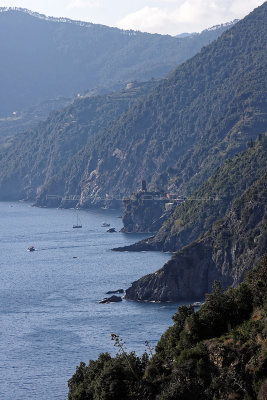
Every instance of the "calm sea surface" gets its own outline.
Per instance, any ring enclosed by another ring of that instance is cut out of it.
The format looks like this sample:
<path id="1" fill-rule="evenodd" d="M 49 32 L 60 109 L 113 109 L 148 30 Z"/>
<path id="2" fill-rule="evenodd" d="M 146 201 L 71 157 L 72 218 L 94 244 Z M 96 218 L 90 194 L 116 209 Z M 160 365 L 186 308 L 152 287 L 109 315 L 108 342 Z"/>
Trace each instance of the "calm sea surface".
<path id="1" fill-rule="evenodd" d="M 98 304 L 98 300 L 104 297 L 106 291 L 129 287 L 132 281 L 161 267 L 168 259 L 170 255 L 155 252 L 133 253 L 120 253 L 109 251 L 114 247 L 130 244 L 144 237 L 144 235 L 128 235 L 120 233 L 107 233 L 105 228 L 100 227 L 103 221 L 110 223 L 117 231 L 123 226 L 118 211 L 82 211 L 33 208 L 28 203 L 0 203 L 0 392 L 0 400 L 40 400 L 67 399 L 67 382 L 81 361 L 87 362 L 91 359 L 96 359 L 99 353 L 108 351 L 114 354 L 115 349 L 110 339 L 110 333 L 119 334 L 126 344 L 128 350 L 134 350 L 139 354 L 145 350 L 145 340 L 149 341 L 151 345 L 155 345 L 160 336 L 171 323 L 171 318 L 178 305 L 170 304 L 165 305 L 149 303 L 144 304 L 126 301 L 112 304 Z M 77 213 L 83 225 L 83 229 L 72 229 Z M 26 250 L 31 245 L 35 245 L 36 251 L 31 253 Z"/>

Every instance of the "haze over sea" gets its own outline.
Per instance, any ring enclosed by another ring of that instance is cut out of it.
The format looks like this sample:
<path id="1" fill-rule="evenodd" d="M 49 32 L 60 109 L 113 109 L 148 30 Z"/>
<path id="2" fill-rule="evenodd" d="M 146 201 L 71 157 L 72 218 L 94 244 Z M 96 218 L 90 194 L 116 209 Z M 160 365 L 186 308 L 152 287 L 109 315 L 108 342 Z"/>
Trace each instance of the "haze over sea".
<path id="1" fill-rule="evenodd" d="M 81 361 L 87 362 L 91 359 L 96 359 L 99 353 L 108 351 L 115 355 L 115 350 L 110 338 L 111 333 L 119 334 L 126 343 L 128 351 L 134 350 L 139 354 L 145 350 L 145 341 L 148 340 L 153 347 L 167 327 L 172 324 L 171 317 L 177 308 L 177 304 L 165 304 L 139 303 L 126 301 L 110 304 L 98 304 L 98 300 L 104 297 L 107 291 L 121 288 L 126 289 L 136 279 L 161 267 L 171 255 L 157 252 L 133 253 L 122 253 L 112 252 L 110 248 L 131 244 L 145 235 L 128 235 L 117 232 L 112 234 L 106 232 L 106 228 L 100 227 L 103 221 L 110 223 L 118 232 L 122 225 L 119 211 L 104 210 L 84 211 L 33 208 L 27 203 L 0 203 L 1 230 L 0 235 L 0 271 L 1 275 L 0 292 L 0 400 L 40 400 L 67 399 L 67 382 Z M 77 213 L 83 225 L 82 229 L 72 229 Z M 31 245 L 35 245 L 36 251 L 31 253 L 26 250 Z"/>

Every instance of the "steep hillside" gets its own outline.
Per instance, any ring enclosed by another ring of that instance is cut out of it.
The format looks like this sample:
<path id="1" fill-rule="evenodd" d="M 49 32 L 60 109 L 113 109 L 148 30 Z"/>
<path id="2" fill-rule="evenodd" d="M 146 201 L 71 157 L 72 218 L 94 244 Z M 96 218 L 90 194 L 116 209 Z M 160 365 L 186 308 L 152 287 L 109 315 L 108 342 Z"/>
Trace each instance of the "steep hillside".
<path id="1" fill-rule="evenodd" d="M 136 281 L 126 292 L 126 299 L 148 301 L 164 301 L 199 300 L 204 298 L 205 293 L 210 291 L 214 280 L 220 281 L 223 287 L 236 286 L 244 279 L 244 274 L 252 268 L 258 260 L 267 250 L 267 172 L 265 175 L 254 184 L 238 199 L 234 203 L 224 218 L 215 222 L 210 230 L 201 238 L 180 250 L 159 270 Z"/>
<path id="2" fill-rule="evenodd" d="M 266 370 L 267 362 L 266 350 L 267 340 L 267 255 L 265 255 L 237 289 L 231 288 L 223 292 L 219 284 L 215 284 L 213 293 L 206 296 L 205 304 L 195 313 L 193 307 L 180 306 L 173 317 L 173 325 L 168 328 L 159 341 L 153 354 L 148 344 L 148 352 L 138 357 L 134 352 L 127 353 L 124 344 L 128 338 L 120 338 L 113 334 L 112 338 L 119 354 L 112 358 L 108 353 L 100 354 L 97 360 L 91 360 L 88 365 L 82 362 L 68 383 L 69 387 L 68 400 L 96 400 L 100 399 L 135 400 L 180 400 L 249 399 L 266 400 L 267 378 Z"/>
<path id="3" fill-rule="evenodd" d="M 80 98 L 62 111 L 54 112 L 50 115 L 47 121 L 41 123 L 34 129 L 19 136 L 8 149 L 3 149 L 0 153 L 0 200 L 34 199 L 38 191 L 38 188 L 54 175 L 87 143 L 89 139 L 97 133 L 100 129 L 104 131 L 112 121 L 118 117 L 140 98 L 148 93 L 155 84 L 154 80 L 146 83 L 136 84 L 129 89 L 101 96 L 88 97 Z"/>
<path id="4" fill-rule="evenodd" d="M 2 8 L 0 10 L 0 53 L 1 57 L 0 76 L 0 100 L 1 106 L 0 117 L 26 108 L 47 99 L 54 99 L 60 96 L 68 97 L 96 86 L 114 88 L 118 83 L 135 80 L 147 80 L 164 76 L 169 71 L 196 53 L 205 45 L 216 38 L 229 27 L 222 26 L 212 31 L 205 31 L 201 34 L 193 37 L 179 39 L 170 36 L 154 35 L 132 31 L 124 31 L 114 28 L 71 20 L 50 18 L 22 9 Z"/>
<path id="5" fill-rule="evenodd" d="M 176 193 L 187 195 L 191 193 L 212 174 L 217 166 L 222 164 L 225 159 L 246 148 L 246 143 L 266 130 L 266 84 L 267 2 L 222 35 L 219 39 L 203 49 L 200 53 L 181 66 L 168 78 L 152 91 L 150 95 L 133 107 L 128 112 L 88 145 L 81 156 L 75 157 L 77 190 L 81 198 L 79 206 L 83 207 L 98 203 L 98 198 L 103 198 L 107 194 L 117 198 L 137 190 L 142 179 L 147 179 L 150 190 L 154 187 L 169 188 Z M 64 193 L 71 193 L 72 171 L 71 165 L 46 185 L 38 200 L 42 205 L 47 193 L 57 194 L 58 186 Z M 83 162 L 88 159 L 85 169 Z M 64 176 L 64 188 L 61 182 Z"/>
<path id="6" fill-rule="evenodd" d="M 212 224 L 218 219 L 224 216 L 234 199 L 238 197 L 252 184 L 263 175 L 267 168 L 267 133 L 259 135 L 255 142 L 248 142 L 248 149 L 238 154 L 232 159 L 226 160 L 221 168 L 220 168 L 191 195 L 185 202 L 178 206 L 169 218 L 153 238 L 145 239 L 143 241 L 119 250 L 132 250 L 130 251 L 151 250 L 176 251 L 197 239 L 200 234 L 211 228 Z M 127 221 L 127 208 L 123 215 L 123 221 Z M 127 231 L 127 225 L 124 230 Z"/>
<path id="7" fill-rule="evenodd" d="M 62 109 L 73 102 L 73 98 L 59 97 L 60 98 L 49 100 L 43 101 L 25 110 L 20 111 L 6 117 L 0 118 L 0 151 L 10 146 L 13 140 L 17 135 L 26 131 L 32 130 L 41 121 L 46 120 L 49 114 L 53 111 L 61 110 Z"/>

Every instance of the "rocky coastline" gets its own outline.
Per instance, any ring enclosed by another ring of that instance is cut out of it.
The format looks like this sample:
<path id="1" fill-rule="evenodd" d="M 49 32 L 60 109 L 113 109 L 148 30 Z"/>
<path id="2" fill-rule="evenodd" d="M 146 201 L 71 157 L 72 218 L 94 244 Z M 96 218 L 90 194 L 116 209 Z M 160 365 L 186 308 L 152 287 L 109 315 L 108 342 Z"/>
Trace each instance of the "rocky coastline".
<path id="1" fill-rule="evenodd" d="M 214 280 L 220 281 L 224 288 L 231 286 L 235 287 L 243 280 L 245 275 L 267 250 L 266 233 L 267 207 L 267 173 L 251 187 L 248 189 L 240 199 L 236 200 L 231 208 L 224 218 L 220 220 L 201 238 L 177 252 L 160 270 L 147 275 L 132 283 L 131 287 L 126 290 L 125 298 L 129 300 L 146 301 L 175 302 L 183 300 L 202 300 L 206 293 L 211 291 Z"/>

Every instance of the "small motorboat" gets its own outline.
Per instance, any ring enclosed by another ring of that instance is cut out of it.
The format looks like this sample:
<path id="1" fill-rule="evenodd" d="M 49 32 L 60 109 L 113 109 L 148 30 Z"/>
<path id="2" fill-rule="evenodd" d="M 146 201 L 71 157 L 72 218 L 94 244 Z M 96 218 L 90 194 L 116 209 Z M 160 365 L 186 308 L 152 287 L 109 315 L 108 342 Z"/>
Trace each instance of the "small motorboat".
<path id="1" fill-rule="evenodd" d="M 35 249 L 33 245 L 31 246 L 27 249 L 30 253 L 31 252 L 35 251 Z"/>
<path id="2" fill-rule="evenodd" d="M 109 223 L 103 222 L 101 226 L 102 227 L 108 227 L 111 225 Z"/>

